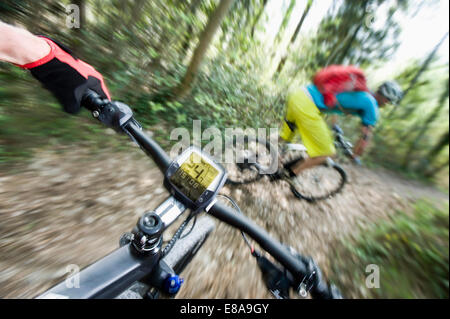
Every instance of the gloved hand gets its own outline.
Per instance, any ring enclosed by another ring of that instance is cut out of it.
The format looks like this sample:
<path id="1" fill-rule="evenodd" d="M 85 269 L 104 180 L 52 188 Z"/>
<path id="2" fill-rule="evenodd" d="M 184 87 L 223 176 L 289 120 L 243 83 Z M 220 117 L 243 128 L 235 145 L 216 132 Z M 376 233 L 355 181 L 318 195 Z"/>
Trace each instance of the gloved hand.
<path id="1" fill-rule="evenodd" d="M 51 49 L 49 54 L 41 59 L 28 64 L 19 66 L 19 67 L 30 70 L 31 74 L 43 84 L 45 88 L 52 92 L 62 105 L 65 111 L 73 114 L 79 112 L 81 105 L 81 100 L 87 89 L 93 90 L 103 98 L 110 99 L 110 95 L 101 74 L 95 70 L 92 66 L 76 58 L 71 51 L 61 44 L 46 37 L 42 37 L 49 45 Z"/>

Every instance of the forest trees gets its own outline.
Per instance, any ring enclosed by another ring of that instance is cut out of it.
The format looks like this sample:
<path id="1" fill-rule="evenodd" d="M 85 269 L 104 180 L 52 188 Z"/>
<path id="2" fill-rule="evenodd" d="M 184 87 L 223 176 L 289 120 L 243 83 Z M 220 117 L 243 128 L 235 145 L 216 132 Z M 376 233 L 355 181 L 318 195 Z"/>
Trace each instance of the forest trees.
<path id="1" fill-rule="evenodd" d="M 387 0 L 332 0 L 328 11 L 321 0 L 151 0 L 95 0 L 25 1 L 1 0 L 0 5 L 0 19 L 8 23 L 16 23 L 37 34 L 46 34 L 71 47 L 79 57 L 87 61 L 101 71 L 115 97 L 133 105 L 135 113 L 148 125 L 162 122 L 186 127 L 189 119 L 196 117 L 209 124 L 221 128 L 237 125 L 245 127 L 273 127 L 279 125 L 285 105 L 284 97 L 292 86 L 305 85 L 319 68 L 334 63 L 356 64 L 364 68 L 379 68 L 392 56 L 402 41 L 402 28 L 415 21 L 409 17 L 411 12 L 420 13 L 427 4 L 439 1 Z M 397 169 L 424 175 L 429 175 L 445 166 L 448 161 L 448 95 L 444 88 L 448 83 L 448 62 L 439 61 L 439 52 L 445 45 L 427 48 L 430 53 L 417 59 L 387 75 L 398 80 L 407 93 L 399 108 L 388 107 L 382 111 L 381 122 L 375 135 L 372 152 L 367 156 L 368 160 Z M 66 27 L 66 4 L 79 4 L 82 14 L 82 28 L 75 30 Z M 23 75 L 13 68 L 1 65 L 4 74 L 23 80 Z M 9 92 L 14 81 L 8 80 L 0 92 Z M 39 95 L 40 102 L 47 99 Z"/>
<path id="2" fill-rule="evenodd" d="M 289 54 L 291 53 L 290 50 L 291 47 L 295 42 L 299 34 L 305 20 L 308 14 L 311 9 L 313 2 L 313 0 L 308 0 L 306 7 L 303 12 L 298 23 L 294 32 L 289 41 L 288 48 L 287 46 L 287 51 L 282 57 L 277 67 L 276 71 L 275 76 L 277 76 L 281 73 L 283 69 Z"/>
<path id="3" fill-rule="evenodd" d="M 440 165 L 436 166 L 433 165 L 433 162 L 436 162 L 436 158 L 443 150 L 445 148 L 449 146 L 449 131 L 447 128 L 447 131 L 443 133 L 439 139 L 438 143 L 433 147 L 425 157 L 426 161 L 424 161 L 425 165 L 421 166 L 420 169 L 423 170 L 425 177 L 432 177 L 436 175 L 445 168 L 448 168 L 449 164 L 449 158 L 447 153 L 446 159 Z"/>
<path id="4" fill-rule="evenodd" d="M 307 74 L 311 74 L 323 66 L 334 64 L 356 64 L 362 66 L 375 63 L 386 59 L 393 54 L 400 41 L 399 37 L 401 29 L 395 18 L 395 14 L 403 10 L 407 10 L 409 6 L 409 0 L 392 1 L 388 0 L 373 0 L 361 1 L 343 0 L 339 6 L 332 6 L 320 23 L 316 35 L 309 39 L 308 43 L 302 47 L 307 53 L 301 55 L 297 64 L 302 66 Z M 373 23 L 383 6 L 388 7 L 386 18 L 382 27 L 375 28 Z"/>
<path id="5" fill-rule="evenodd" d="M 174 99 L 182 99 L 187 94 L 188 94 L 192 86 L 201 63 L 216 32 L 234 0 L 221 0 L 217 8 L 209 19 L 208 23 L 205 28 L 200 37 L 198 46 L 195 50 L 192 58 L 185 75 L 182 81 L 178 87 L 174 89 L 173 93 Z"/>
<path id="6" fill-rule="evenodd" d="M 449 78 L 444 84 L 444 89 L 435 108 L 425 118 L 421 118 L 417 119 L 408 133 L 412 136 L 412 141 L 404 155 L 404 159 L 402 165 L 404 169 L 408 168 L 411 162 L 412 156 L 422 141 L 425 137 L 425 133 L 430 129 L 430 125 L 438 119 L 440 114 L 445 107 L 446 101 L 448 101 L 449 95 Z M 430 151 L 427 157 L 431 163 L 434 158 L 431 156 L 439 154 L 439 150 L 444 147 L 438 146 L 436 151 Z M 439 141 L 436 145 L 441 145 Z"/>

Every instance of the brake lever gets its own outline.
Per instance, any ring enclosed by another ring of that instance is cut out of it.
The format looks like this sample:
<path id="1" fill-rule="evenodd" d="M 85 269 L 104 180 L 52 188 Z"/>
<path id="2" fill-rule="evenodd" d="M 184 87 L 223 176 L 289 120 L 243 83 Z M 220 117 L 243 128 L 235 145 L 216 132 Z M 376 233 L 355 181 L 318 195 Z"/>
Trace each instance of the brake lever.
<path id="1" fill-rule="evenodd" d="M 262 272 L 264 283 L 265 281 L 266 286 L 275 298 L 280 299 L 289 299 L 289 292 L 291 285 L 286 273 L 273 263 L 265 257 L 260 255 L 259 253 L 254 252 L 253 256 L 254 255 L 257 260 L 257 263 Z"/>

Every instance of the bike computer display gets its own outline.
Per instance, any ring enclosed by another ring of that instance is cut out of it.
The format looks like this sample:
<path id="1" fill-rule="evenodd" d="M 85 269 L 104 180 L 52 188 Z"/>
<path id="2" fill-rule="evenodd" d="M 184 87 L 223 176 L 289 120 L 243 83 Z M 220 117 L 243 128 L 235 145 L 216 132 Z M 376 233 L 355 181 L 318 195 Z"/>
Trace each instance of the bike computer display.
<path id="1" fill-rule="evenodd" d="M 216 163 L 207 155 L 197 148 L 192 146 L 175 159 L 168 168 L 165 175 L 165 185 L 174 196 L 186 205 L 192 209 L 200 209 L 205 208 L 209 205 L 225 182 L 227 175 L 225 169 L 220 165 Z"/>

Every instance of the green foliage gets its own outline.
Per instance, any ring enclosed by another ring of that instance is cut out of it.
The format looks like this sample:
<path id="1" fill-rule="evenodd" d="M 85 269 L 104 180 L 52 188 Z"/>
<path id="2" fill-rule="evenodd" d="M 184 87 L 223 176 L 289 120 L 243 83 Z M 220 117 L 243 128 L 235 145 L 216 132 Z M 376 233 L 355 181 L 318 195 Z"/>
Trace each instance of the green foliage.
<path id="1" fill-rule="evenodd" d="M 426 158 L 430 151 L 439 141 L 440 136 L 448 130 L 449 111 L 448 96 L 448 67 L 434 64 L 422 74 L 420 78 L 410 90 L 400 105 L 396 106 L 396 113 L 391 117 L 393 106 L 389 106 L 382 114 L 380 126 L 376 131 L 373 146 L 368 157 L 371 161 L 380 163 L 392 169 L 423 175 L 448 161 L 448 146 L 443 148 L 443 152 L 436 153 L 432 158 Z M 405 89 L 411 80 L 420 68 L 418 61 L 413 61 L 403 71 L 399 73 L 396 79 Z M 437 174 L 439 170 L 435 169 L 433 173 Z"/>
<path id="2" fill-rule="evenodd" d="M 301 53 L 294 61 L 295 65 L 301 65 L 303 70 L 310 76 L 324 66 L 334 64 L 356 64 L 364 67 L 382 61 L 386 61 L 395 51 L 399 44 L 400 27 L 395 19 L 395 13 L 408 8 L 409 1 L 372 0 L 362 1 L 343 0 L 338 7 L 333 6 L 321 22 L 315 35 L 305 41 L 301 48 Z M 388 7 L 388 14 L 383 26 L 376 29 L 373 21 L 378 17 L 380 12 L 384 7 Z"/>
<path id="3" fill-rule="evenodd" d="M 381 223 L 372 227 L 368 230 L 362 230 L 357 240 L 343 242 L 337 250 L 336 257 L 333 263 L 333 276 L 343 293 L 357 297 L 396 298 L 449 298 L 449 222 L 448 207 L 440 209 L 428 202 L 420 201 L 415 204 L 413 215 L 400 212 L 390 220 Z M 380 289 L 366 289 L 365 284 L 367 273 L 365 273 L 366 266 L 372 264 L 378 265 L 380 272 Z"/>

